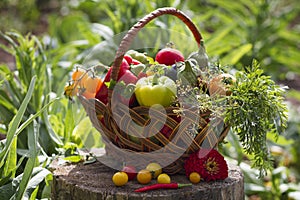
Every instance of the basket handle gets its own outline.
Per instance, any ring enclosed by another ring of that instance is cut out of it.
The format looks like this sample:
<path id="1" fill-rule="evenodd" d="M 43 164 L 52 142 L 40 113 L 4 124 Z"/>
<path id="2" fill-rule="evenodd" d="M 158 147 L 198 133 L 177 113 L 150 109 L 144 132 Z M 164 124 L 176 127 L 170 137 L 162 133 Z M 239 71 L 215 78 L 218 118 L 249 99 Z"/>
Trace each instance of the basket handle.
<path id="1" fill-rule="evenodd" d="M 169 7 L 163 7 L 165 8 L 160 8 L 152 12 L 145 16 L 136 23 L 127 33 L 122 40 L 116 53 L 112 67 L 112 71 L 110 79 L 116 81 L 117 79 L 121 63 L 126 52 L 130 46 L 135 36 L 136 36 L 140 29 L 141 29 L 152 20 L 157 17 L 167 14 L 176 16 L 178 18 L 187 25 L 190 30 L 192 33 L 198 45 L 200 48 L 202 37 L 200 33 L 195 25 L 187 15 L 186 15 L 181 11 L 175 8 Z M 108 102 L 110 103 L 112 93 L 112 89 L 108 89 Z"/>

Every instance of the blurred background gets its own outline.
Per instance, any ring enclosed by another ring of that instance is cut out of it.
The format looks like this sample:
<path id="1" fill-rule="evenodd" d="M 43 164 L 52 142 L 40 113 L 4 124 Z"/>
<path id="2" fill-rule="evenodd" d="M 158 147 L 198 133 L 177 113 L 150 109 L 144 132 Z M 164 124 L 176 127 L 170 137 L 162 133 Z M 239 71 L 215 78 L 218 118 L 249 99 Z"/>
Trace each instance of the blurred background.
<path id="1" fill-rule="evenodd" d="M 249 166 L 251 157 L 243 152 L 237 136 L 233 133 L 229 134 L 222 150 L 224 155 L 230 160 L 235 160 L 241 167 L 245 175 L 245 187 L 246 199 L 300 199 L 300 147 L 300 5 L 298 0 L 179 0 L 153 1 L 145 0 L 141 3 L 137 0 L 21 0 L 1 0 L 0 5 L 0 71 L 1 83 L 0 128 L 1 138 L 6 138 L 15 152 L 9 151 L 3 139 L 1 149 L 11 157 L 1 168 L 2 179 L 0 191 L 5 191 L 14 181 L 24 188 L 20 195 L 27 195 L 37 199 L 49 198 L 51 175 L 47 168 L 54 156 L 63 156 L 76 163 L 81 160 L 78 149 L 87 147 L 86 141 L 93 139 L 94 143 L 88 143 L 89 147 L 103 147 L 99 134 L 94 130 L 80 105 L 63 97 L 64 87 L 70 76 L 75 64 L 86 62 L 87 56 L 92 55 L 101 61 L 101 55 L 112 53 L 111 45 L 103 43 L 118 34 L 126 31 L 142 17 L 156 8 L 170 6 L 178 8 L 188 15 L 200 30 L 210 59 L 238 70 L 250 65 L 253 59 L 257 59 L 267 75 L 282 86 L 288 86 L 285 97 L 289 110 L 289 120 L 288 127 L 279 137 L 277 141 L 272 137 L 268 138 L 271 153 L 274 157 L 274 169 L 264 179 L 257 179 L 257 171 Z M 146 26 L 172 30 L 189 35 L 190 34 L 184 25 L 170 16 L 163 16 Z M 18 113 L 22 118 L 21 123 L 25 123 L 24 129 L 19 130 L 17 138 L 8 140 L 9 124 Z M 30 80 L 35 74 L 37 78 L 33 96 L 34 102 L 29 102 L 22 115 L 17 111 L 30 88 Z M 182 40 L 177 40 L 171 32 L 160 37 L 172 38 L 178 48 L 187 56 L 191 51 Z M 27 166 L 31 158 L 28 152 L 36 152 L 35 166 Z M 11 187 L 6 197 L 16 195 L 17 188 Z M 32 138 L 23 133 L 34 129 L 37 136 Z M 29 140 L 36 143 L 38 151 L 31 149 L 28 145 Z M 41 177 L 41 181 L 29 184 L 34 175 Z M 27 124 L 28 120 L 39 124 L 38 130 Z M 156 33 L 149 33 L 149 38 L 153 38 Z M 28 176 L 27 180 L 21 181 L 23 175 Z M 24 190 L 25 184 L 30 190 Z M 32 116 L 40 111 L 39 116 Z M 100 48 L 96 45 L 103 44 Z M 54 101 L 55 97 L 61 98 Z"/>

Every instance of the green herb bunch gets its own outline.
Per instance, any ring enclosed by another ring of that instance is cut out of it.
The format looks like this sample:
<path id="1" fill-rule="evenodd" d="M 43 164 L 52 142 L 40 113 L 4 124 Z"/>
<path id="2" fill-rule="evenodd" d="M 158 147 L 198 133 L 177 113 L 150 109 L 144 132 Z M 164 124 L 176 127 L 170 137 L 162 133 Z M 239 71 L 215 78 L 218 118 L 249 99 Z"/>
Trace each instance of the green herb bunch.
<path id="1" fill-rule="evenodd" d="M 285 89 L 276 84 L 269 76 L 264 75 L 262 70 L 257 62 L 258 61 L 253 61 L 252 66 L 246 67 L 244 71 L 240 71 L 236 73 L 236 81 L 231 88 L 232 93 L 229 97 L 229 103 L 225 112 L 225 122 L 229 124 L 234 132 L 238 134 L 241 143 L 246 153 L 254 155 L 253 167 L 260 169 L 260 177 L 266 175 L 267 170 L 272 168 L 272 159 L 269 153 L 267 145 L 267 134 L 272 133 L 275 137 L 287 127 L 287 107 L 284 102 L 284 98 L 283 96 Z"/>

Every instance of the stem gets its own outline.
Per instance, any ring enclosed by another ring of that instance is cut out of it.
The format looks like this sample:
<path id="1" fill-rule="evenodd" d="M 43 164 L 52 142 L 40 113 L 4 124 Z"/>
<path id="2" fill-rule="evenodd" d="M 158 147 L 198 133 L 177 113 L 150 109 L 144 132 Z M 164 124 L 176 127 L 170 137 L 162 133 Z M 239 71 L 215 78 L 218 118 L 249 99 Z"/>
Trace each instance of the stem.
<path id="1" fill-rule="evenodd" d="M 187 187 L 188 186 L 192 186 L 192 184 L 191 183 L 185 184 L 179 184 L 178 182 L 178 188 Z"/>
<path id="2" fill-rule="evenodd" d="M 152 82 L 152 86 L 157 85 L 158 85 L 159 82 L 158 81 L 159 76 L 156 74 L 154 74 Z"/>

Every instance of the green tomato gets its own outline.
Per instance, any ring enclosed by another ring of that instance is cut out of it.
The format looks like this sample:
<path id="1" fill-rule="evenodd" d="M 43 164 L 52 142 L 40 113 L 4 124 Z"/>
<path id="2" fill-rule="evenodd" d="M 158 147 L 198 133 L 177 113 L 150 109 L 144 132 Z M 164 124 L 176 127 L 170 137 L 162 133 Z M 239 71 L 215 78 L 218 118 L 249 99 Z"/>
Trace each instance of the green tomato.
<path id="1" fill-rule="evenodd" d="M 170 106 L 174 101 L 176 96 L 176 85 L 174 81 L 168 77 L 166 76 L 162 76 L 158 77 L 158 75 L 153 75 L 148 77 L 144 77 L 138 80 L 136 84 L 135 93 L 138 103 L 143 106 L 147 106 L 150 107 L 156 104 L 160 104 L 161 106 L 166 107 Z"/>

